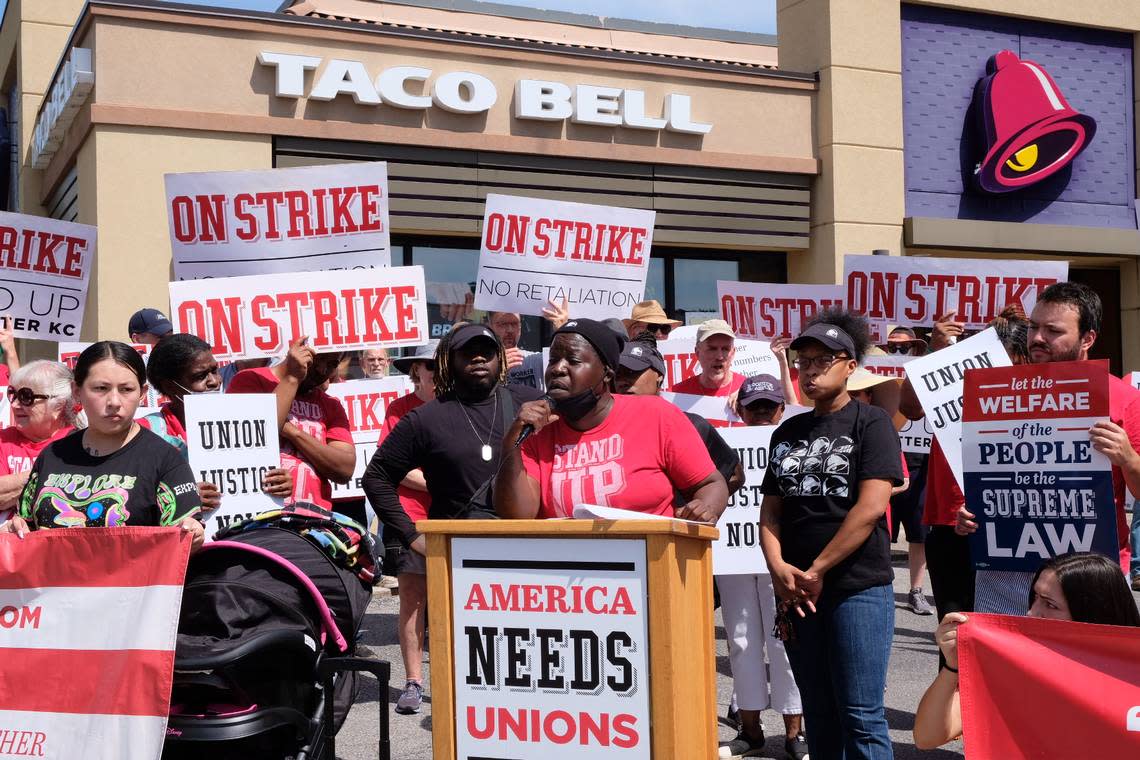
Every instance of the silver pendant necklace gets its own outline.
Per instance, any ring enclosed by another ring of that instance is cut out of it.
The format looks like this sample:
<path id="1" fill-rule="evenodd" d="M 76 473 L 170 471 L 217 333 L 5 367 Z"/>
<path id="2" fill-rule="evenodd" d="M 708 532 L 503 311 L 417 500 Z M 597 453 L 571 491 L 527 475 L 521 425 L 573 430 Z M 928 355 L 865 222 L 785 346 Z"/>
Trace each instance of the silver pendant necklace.
<path id="1" fill-rule="evenodd" d="M 486 443 L 483 442 L 466 410 L 465 406 L 462 401 L 457 399 L 463 414 L 477 440 L 481 443 L 481 457 L 484 462 L 492 462 L 493 452 L 490 442 L 493 435 L 493 430 L 494 422 L 497 417 L 498 388 L 496 388 L 494 392 L 493 412 L 488 432 L 488 437 Z"/>

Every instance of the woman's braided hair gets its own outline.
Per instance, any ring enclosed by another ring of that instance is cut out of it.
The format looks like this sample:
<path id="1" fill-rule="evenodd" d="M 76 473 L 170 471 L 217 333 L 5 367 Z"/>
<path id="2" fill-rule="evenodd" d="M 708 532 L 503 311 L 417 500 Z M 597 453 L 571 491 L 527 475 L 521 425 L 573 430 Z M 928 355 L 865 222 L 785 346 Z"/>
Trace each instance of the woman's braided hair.
<path id="1" fill-rule="evenodd" d="M 451 372 L 450 361 L 450 355 L 451 339 L 457 329 L 469 323 L 465 322 L 459 322 L 452 326 L 451 330 L 441 339 L 436 349 L 435 358 L 436 369 L 434 375 L 434 385 L 437 398 L 453 392 L 454 388 L 454 379 Z M 497 345 L 500 365 L 497 383 L 505 383 L 507 374 L 507 363 L 505 351 L 500 342 L 496 341 Z"/>
<path id="2" fill-rule="evenodd" d="M 1014 302 L 1007 305 L 988 325 L 994 328 L 999 338 L 1010 357 L 1015 363 L 1028 363 L 1028 320 L 1020 303 Z"/>

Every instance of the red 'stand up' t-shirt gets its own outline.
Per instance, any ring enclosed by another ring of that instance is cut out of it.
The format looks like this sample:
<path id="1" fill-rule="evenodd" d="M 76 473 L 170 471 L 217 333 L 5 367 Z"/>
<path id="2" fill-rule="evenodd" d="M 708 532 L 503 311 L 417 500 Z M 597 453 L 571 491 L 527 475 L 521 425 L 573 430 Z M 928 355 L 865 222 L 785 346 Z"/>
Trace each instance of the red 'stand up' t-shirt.
<path id="1" fill-rule="evenodd" d="M 304 432 L 323 442 L 340 441 L 352 445 L 353 441 L 346 412 L 339 400 L 318 389 L 303 394 L 299 393 L 293 401 L 288 421 Z M 282 439 L 281 444 L 281 466 L 291 471 L 294 480 L 293 499 L 331 508 L 331 482 L 319 475 L 308 461 L 293 447 Z M 227 393 L 273 393 L 279 382 L 271 368 L 261 367 L 241 371 L 233 378 Z"/>
<path id="2" fill-rule="evenodd" d="M 542 429 L 523 444 L 521 454 L 526 473 L 538 481 L 541 495 L 540 518 L 571 516 L 575 505 L 586 504 L 613 507 L 660 515 L 673 515 L 674 490 L 684 491 L 702 481 L 714 471 L 715 467 L 696 429 L 680 410 L 657 396 L 614 396 L 612 409 L 603 424 L 587 431 L 576 431 L 560 420 Z"/>

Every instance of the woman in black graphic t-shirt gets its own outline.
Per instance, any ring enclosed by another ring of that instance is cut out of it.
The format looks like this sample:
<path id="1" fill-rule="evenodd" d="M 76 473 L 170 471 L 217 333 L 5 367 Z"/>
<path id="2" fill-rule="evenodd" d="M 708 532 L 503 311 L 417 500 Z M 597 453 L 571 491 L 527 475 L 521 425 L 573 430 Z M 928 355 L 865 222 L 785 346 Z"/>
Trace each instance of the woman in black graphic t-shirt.
<path id="1" fill-rule="evenodd" d="M 193 474 L 185 460 L 172 446 L 134 421 L 134 414 L 145 391 L 145 366 L 136 351 L 123 343 L 104 341 L 89 346 L 78 358 L 74 373 L 79 398 L 88 419 L 89 426 L 51 444 L 38 456 L 18 502 L 17 513 L 0 531 L 22 534 L 29 529 L 135 525 L 150 526 L 179 526 L 193 533 L 195 548 L 201 544 L 205 529 L 195 517 L 202 507 Z"/>
<path id="2" fill-rule="evenodd" d="M 815 760 L 879 760 L 893 757 L 883 699 L 894 621 L 890 544 L 885 515 L 892 487 L 902 484 L 900 443 L 891 420 L 883 410 L 851 399 L 845 385 L 870 343 L 866 320 L 842 310 L 830 309 L 820 313 L 790 346 L 799 353 L 796 360 L 803 396 L 814 401 L 814 412 L 789 418 L 772 436 L 768 469 L 762 485 L 761 540 L 775 590 L 785 614 L 782 627 L 786 651 L 802 696 L 810 755 Z"/>

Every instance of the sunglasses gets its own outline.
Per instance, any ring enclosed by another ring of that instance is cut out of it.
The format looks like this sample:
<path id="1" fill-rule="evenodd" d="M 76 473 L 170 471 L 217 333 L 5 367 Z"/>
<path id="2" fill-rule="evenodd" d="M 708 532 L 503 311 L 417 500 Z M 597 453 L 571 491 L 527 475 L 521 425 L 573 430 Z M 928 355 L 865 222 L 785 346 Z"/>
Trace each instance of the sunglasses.
<path id="1" fill-rule="evenodd" d="M 45 400 L 50 398 L 48 395 L 35 393 L 32 389 L 27 387 L 17 388 L 9 386 L 7 389 L 7 397 L 10 402 L 17 401 L 23 406 L 28 407 L 32 406 L 39 400 Z"/>
<path id="2" fill-rule="evenodd" d="M 913 346 L 909 343 L 904 343 L 897 342 L 886 344 L 884 348 L 887 354 L 910 354 Z"/>
<path id="3" fill-rule="evenodd" d="M 646 323 L 646 330 L 652 333 L 664 336 L 668 336 L 672 330 L 672 325 L 662 324 Z"/>

